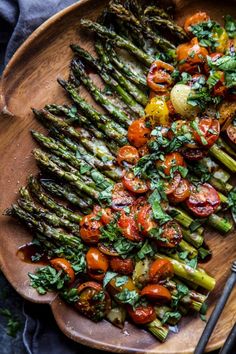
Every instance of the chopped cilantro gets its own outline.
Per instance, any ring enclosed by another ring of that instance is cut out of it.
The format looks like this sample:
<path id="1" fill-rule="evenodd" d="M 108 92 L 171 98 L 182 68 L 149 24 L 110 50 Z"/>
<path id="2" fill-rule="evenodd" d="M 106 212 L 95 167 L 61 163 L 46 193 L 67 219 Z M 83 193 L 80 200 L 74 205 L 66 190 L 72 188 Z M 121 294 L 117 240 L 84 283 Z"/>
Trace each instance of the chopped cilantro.
<path id="1" fill-rule="evenodd" d="M 177 307 L 179 302 L 183 297 L 188 295 L 189 294 L 189 290 L 187 286 L 186 285 L 177 283 L 176 290 L 177 290 L 175 294 L 173 295 L 172 296 L 172 300 L 171 307 L 175 308 Z"/>
<path id="2" fill-rule="evenodd" d="M 152 257 L 154 254 L 154 250 L 150 244 L 148 240 L 146 240 L 144 244 L 142 246 L 140 250 L 138 251 L 137 256 L 138 259 L 141 260 L 147 257 L 147 256 Z"/>
<path id="3" fill-rule="evenodd" d="M 124 275 L 125 276 L 117 276 L 115 280 L 115 284 L 118 288 L 119 287 L 127 283 L 128 279 L 128 276 Z"/>
<path id="4" fill-rule="evenodd" d="M 72 304 L 78 301 L 79 297 L 77 288 L 72 288 L 68 290 L 67 289 L 62 292 L 61 295 L 64 300 L 69 303 Z"/>
<path id="5" fill-rule="evenodd" d="M 177 311 L 172 311 L 174 312 L 168 311 L 167 310 L 164 314 L 164 315 L 161 322 L 162 322 L 162 324 L 166 323 L 167 322 L 171 322 L 169 323 L 173 322 L 170 320 L 175 320 L 175 322 L 178 322 L 181 318 L 181 313 Z"/>
<path id="6" fill-rule="evenodd" d="M 117 273 L 109 271 L 107 271 L 103 280 L 103 287 L 105 288 L 110 281 L 116 276 L 117 276 Z"/>
<path id="7" fill-rule="evenodd" d="M 198 254 L 201 259 L 203 260 L 208 256 L 212 254 L 213 253 L 209 250 L 202 247 L 201 246 L 198 250 Z"/>
<path id="8" fill-rule="evenodd" d="M 6 309 L 1 308 L 0 311 L 0 315 L 4 316 L 7 320 L 7 334 L 12 337 L 16 337 L 16 336 L 18 332 L 22 327 L 21 321 L 20 323 L 18 319 L 18 318 L 11 313 L 10 310 L 5 308 Z"/>
<path id="9" fill-rule="evenodd" d="M 236 36 L 236 21 L 232 16 L 228 15 L 226 15 L 225 18 L 225 29 L 229 37 L 230 38 L 234 39 Z"/>
<path id="10" fill-rule="evenodd" d="M 128 304 L 132 306 L 136 306 L 135 305 L 139 300 L 140 297 L 136 290 L 133 290 L 131 291 L 126 288 L 122 290 L 123 291 L 115 295 L 115 299 L 119 301 L 119 302 L 124 304 Z"/>

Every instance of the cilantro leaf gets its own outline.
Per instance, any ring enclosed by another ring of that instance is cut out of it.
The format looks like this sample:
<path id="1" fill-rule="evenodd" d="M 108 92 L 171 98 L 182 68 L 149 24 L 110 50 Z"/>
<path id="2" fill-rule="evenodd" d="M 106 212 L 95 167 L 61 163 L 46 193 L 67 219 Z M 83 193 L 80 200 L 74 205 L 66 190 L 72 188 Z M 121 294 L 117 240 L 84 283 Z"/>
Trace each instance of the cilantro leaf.
<path id="1" fill-rule="evenodd" d="M 115 299 L 119 301 L 119 302 L 124 304 L 128 304 L 132 306 L 136 306 L 134 305 L 139 301 L 140 297 L 136 290 L 133 290 L 131 291 L 126 288 L 125 287 L 123 291 L 115 295 Z"/>

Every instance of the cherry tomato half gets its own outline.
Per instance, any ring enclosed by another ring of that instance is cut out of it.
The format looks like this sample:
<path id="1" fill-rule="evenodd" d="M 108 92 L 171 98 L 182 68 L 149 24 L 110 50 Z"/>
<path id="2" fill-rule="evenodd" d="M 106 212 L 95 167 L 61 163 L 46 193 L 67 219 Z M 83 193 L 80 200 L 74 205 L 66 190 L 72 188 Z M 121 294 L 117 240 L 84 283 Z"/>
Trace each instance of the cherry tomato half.
<path id="1" fill-rule="evenodd" d="M 112 194 L 112 209 L 116 211 L 122 210 L 125 207 L 132 205 L 133 201 L 134 203 L 135 198 L 133 194 L 124 188 L 123 183 L 116 183 L 113 189 Z"/>
<path id="2" fill-rule="evenodd" d="M 138 162 L 139 158 L 139 154 L 138 150 L 134 147 L 130 145 L 126 145 L 126 146 L 121 147 L 118 152 L 117 159 L 118 164 L 121 166 L 130 165 L 134 165 Z"/>
<path id="3" fill-rule="evenodd" d="M 198 24 L 203 22 L 207 22 L 210 18 L 205 12 L 198 12 L 192 15 L 187 17 L 184 24 L 184 29 L 187 33 L 191 33 L 191 27 Z"/>
<path id="4" fill-rule="evenodd" d="M 169 197 L 172 202 L 177 203 L 182 202 L 190 196 L 190 185 L 187 179 L 181 179 L 181 180 L 178 186 L 177 187 Z"/>
<path id="5" fill-rule="evenodd" d="M 83 217 L 81 221 L 80 222 L 80 235 L 84 242 L 89 244 L 93 244 L 98 242 L 100 238 L 100 229 L 103 225 L 101 221 L 100 220 L 96 220 L 97 216 L 94 212 Z"/>
<path id="6" fill-rule="evenodd" d="M 208 52 L 206 48 L 200 46 L 197 37 L 195 37 L 188 43 L 186 43 L 182 44 L 177 47 L 177 58 L 179 65 L 179 70 L 182 72 L 187 72 L 191 74 L 194 74 L 199 72 L 199 68 L 200 70 L 204 65 L 206 61 L 206 57 L 208 54 Z"/>
<path id="7" fill-rule="evenodd" d="M 99 219 L 102 223 L 102 224 L 106 225 L 110 223 L 112 221 L 113 217 L 112 210 L 109 208 L 101 208 L 100 206 L 96 205 L 93 210 L 93 212 L 98 218 L 100 215 L 100 219 Z"/>
<path id="8" fill-rule="evenodd" d="M 146 181 L 134 176 L 133 172 L 127 171 L 124 175 L 122 179 L 122 182 L 125 188 L 132 192 L 136 194 L 141 194 L 147 192 L 149 188 L 147 183 Z"/>
<path id="9" fill-rule="evenodd" d="M 162 93 L 168 91 L 169 87 L 172 85 L 173 81 L 171 74 L 174 70 L 173 66 L 164 62 L 160 60 L 157 60 L 152 63 L 147 78 L 147 84 L 154 92 L 158 92 Z"/>
<path id="10" fill-rule="evenodd" d="M 138 307 L 134 309 L 130 306 L 127 306 L 127 309 L 130 316 L 132 320 L 135 324 L 139 324 L 141 325 L 149 323 L 155 320 L 156 318 L 155 310 L 154 309 L 151 305 L 146 305 L 148 306 L 138 306 Z"/>
<path id="11" fill-rule="evenodd" d="M 212 214 L 218 208 L 220 204 L 220 200 L 219 196 L 217 192 L 210 184 L 206 183 L 203 184 L 196 187 L 197 186 L 191 185 L 190 188 L 190 196 L 186 201 L 186 203 L 189 209 L 196 215 L 200 217 L 206 217 Z"/>
<path id="12" fill-rule="evenodd" d="M 203 118 L 199 121 L 195 120 L 196 121 L 198 126 L 198 131 L 194 130 L 193 135 L 198 144 L 207 148 L 211 147 L 216 141 L 218 139 L 220 132 L 220 125 L 218 120 L 217 119 L 207 118 Z"/>
<path id="13" fill-rule="evenodd" d="M 181 177 L 179 173 L 175 173 L 173 178 L 172 178 L 169 180 L 164 180 L 164 190 L 166 195 L 168 195 L 174 192 L 174 191 L 178 186 L 181 180 Z"/>
<path id="14" fill-rule="evenodd" d="M 146 121 L 145 117 L 138 119 L 131 123 L 131 124 L 128 129 L 128 139 L 131 144 L 138 148 L 146 144 L 148 141 L 150 137 L 151 130 L 150 128 L 146 126 Z"/>
<path id="15" fill-rule="evenodd" d="M 197 161 L 202 159 L 206 156 L 207 152 L 206 150 L 201 149 L 189 148 L 185 148 L 187 149 L 182 149 L 181 153 L 182 153 L 185 159 L 192 161 Z"/>
<path id="16" fill-rule="evenodd" d="M 216 83 L 212 89 L 212 92 L 213 96 L 222 96 L 222 97 L 226 95 L 228 89 L 227 88 L 225 85 L 225 79 L 224 72 L 220 71 L 218 71 L 219 77 L 220 77 L 218 82 Z"/>
<path id="17" fill-rule="evenodd" d="M 157 243 L 160 247 L 171 248 L 175 247 L 179 244 L 182 239 L 182 232 L 180 227 L 176 221 L 171 220 L 162 225 L 162 229 L 161 238 L 165 239 L 165 241 L 162 241 L 158 240 Z"/>
<path id="18" fill-rule="evenodd" d="M 143 206 L 142 206 L 139 211 L 137 217 L 137 223 L 140 231 L 143 235 L 147 236 L 150 230 L 157 227 L 157 223 L 153 220 L 152 215 L 152 209 L 151 205 L 147 204 Z"/>
<path id="19" fill-rule="evenodd" d="M 233 124 L 229 124 L 226 130 L 227 135 L 230 140 L 233 144 L 236 144 L 236 126 Z"/>
<path id="20" fill-rule="evenodd" d="M 149 284 L 143 288 L 141 292 L 141 296 L 145 296 L 148 300 L 153 300 L 162 303 L 171 301 L 171 294 L 169 290 L 163 286 L 158 284 Z"/>
<path id="21" fill-rule="evenodd" d="M 56 258 L 51 260 L 50 261 L 50 265 L 58 271 L 62 270 L 69 278 L 69 282 L 71 283 L 74 281 L 75 277 L 75 273 L 72 267 L 71 266 L 70 262 L 63 258 Z"/>
<path id="22" fill-rule="evenodd" d="M 129 258 L 125 259 L 124 259 L 120 257 L 113 257 L 110 261 L 110 266 L 112 270 L 112 271 L 116 272 L 120 274 L 128 275 L 133 273 L 134 268 L 134 264 L 132 259 Z"/>
<path id="23" fill-rule="evenodd" d="M 165 174 L 165 175 L 169 176 L 174 168 L 180 166 L 186 166 L 185 162 L 182 155 L 180 153 L 176 152 L 171 152 L 173 153 L 166 154 L 164 157 L 164 161 L 158 160 L 157 162 L 157 166 L 161 168 L 161 169 Z"/>
<path id="24" fill-rule="evenodd" d="M 174 269 L 172 264 L 169 260 L 165 259 L 158 259 L 151 263 L 149 270 L 149 278 L 150 282 L 154 283 L 158 283 L 159 281 L 164 280 L 167 278 L 170 278 L 174 276 Z"/>
<path id="25" fill-rule="evenodd" d="M 107 257 L 95 247 L 91 247 L 88 251 L 85 258 L 86 258 L 87 270 L 90 277 L 96 280 L 101 281 L 104 277 L 109 265 Z"/>
<path id="26" fill-rule="evenodd" d="M 121 231 L 124 237 L 134 242 L 138 242 L 142 240 L 142 237 L 140 236 L 138 228 L 136 222 L 132 213 L 127 215 L 126 214 L 124 211 L 121 211 L 120 217 L 117 224 Z"/>

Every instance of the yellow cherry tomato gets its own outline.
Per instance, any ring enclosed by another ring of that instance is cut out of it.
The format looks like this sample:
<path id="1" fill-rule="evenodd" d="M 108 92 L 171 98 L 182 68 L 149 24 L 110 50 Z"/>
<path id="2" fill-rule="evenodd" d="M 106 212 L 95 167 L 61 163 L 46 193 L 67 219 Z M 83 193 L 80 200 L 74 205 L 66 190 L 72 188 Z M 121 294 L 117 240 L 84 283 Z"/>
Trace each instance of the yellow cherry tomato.
<path id="1" fill-rule="evenodd" d="M 164 98 L 158 96 L 154 96 L 147 105 L 145 109 L 145 111 L 146 115 L 150 117 L 151 124 L 154 125 L 168 125 L 169 123 L 169 110 Z"/>
<path id="2" fill-rule="evenodd" d="M 224 53 L 226 50 L 228 46 L 228 39 L 229 41 L 228 35 L 225 29 L 221 27 L 221 28 L 214 32 L 213 34 L 213 38 L 217 40 L 217 46 L 215 47 L 215 51 L 218 52 Z"/>

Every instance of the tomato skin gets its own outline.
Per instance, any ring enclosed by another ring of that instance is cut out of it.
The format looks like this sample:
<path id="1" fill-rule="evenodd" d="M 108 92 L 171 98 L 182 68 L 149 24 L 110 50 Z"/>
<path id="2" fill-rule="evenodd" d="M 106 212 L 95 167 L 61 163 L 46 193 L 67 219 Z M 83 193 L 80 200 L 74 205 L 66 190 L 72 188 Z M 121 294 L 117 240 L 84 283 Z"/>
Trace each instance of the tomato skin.
<path id="1" fill-rule="evenodd" d="M 227 135 L 230 140 L 233 144 L 236 144 L 236 126 L 233 124 L 229 124 L 226 130 Z"/>
<path id="2" fill-rule="evenodd" d="M 102 285 L 99 283 L 93 281 L 90 281 L 83 283 L 79 285 L 77 289 L 79 295 L 83 290 L 84 290 L 88 288 L 90 288 L 98 291 L 102 290 Z"/>
<path id="3" fill-rule="evenodd" d="M 145 117 L 142 117 L 132 122 L 128 129 L 128 139 L 131 144 L 138 148 L 146 144 L 148 141 L 150 137 L 151 129 L 146 126 L 146 121 Z"/>
<path id="4" fill-rule="evenodd" d="M 123 183 L 116 183 L 113 189 L 112 194 L 112 209 L 116 211 L 122 210 L 125 207 L 132 205 L 133 201 L 134 203 L 135 198 L 134 194 L 125 189 Z"/>
<path id="5" fill-rule="evenodd" d="M 93 213 L 97 215 L 100 214 L 101 214 L 100 221 L 101 221 L 103 225 L 105 225 L 109 224 L 112 220 L 113 219 L 112 210 L 109 208 L 101 208 L 100 206 L 96 205 L 93 210 Z"/>
<path id="6" fill-rule="evenodd" d="M 143 239 L 142 238 L 139 233 L 137 225 L 134 219 L 134 217 L 132 213 L 128 215 L 122 210 L 121 213 L 120 217 L 117 224 L 121 231 L 124 237 L 131 241 L 135 242 L 139 242 Z"/>
<path id="7" fill-rule="evenodd" d="M 207 49 L 199 45 L 197 37 L 195 37 L 188 43 L 182 44 L 177 47 L 177 59 L 179 63 L 178 67 L 179 67 L 180 72 L 187 72 L 191 74 L 194 74 L 199 72 L 199 68 L 201 69 L 204 65 L 206 61 L 206 57 L 208 53 Z"/>
<path id="8" fill-rule="evenodd" d="M 157 259 L 150 265 L 149 272 L 149 281 L 152 283 L 157 283 L 161 280 L 163 280 L 167 278 L 170 278 L 174 276 L 174 269 L 172 264 L 169 260 L 165 259 Z"/>
<path id="9" fill-rule="evenodd" d="M 194 139 L 196 140 L 198 144 L 204 146 L 205 148 L 209 148 L 215 143 L 219 136 L 220 132 L 220 124 L 218 120 L 217 119 L 207 118 L 202 118 L 198 123 L 198 127 L 201 132 L 201 136 L 195 129 L 193 132 Z M 213 130 L 214 134 L 212 132 Z"/>
<path id="10" fill-rule="evenodd" d="M 108 260 L 106 256 L 96 248 L 95 247 L 91 247 L 88 251 L 86 255 L 87 270 L 90 277 L 98 281 L 101 281 L 104 277 L 107 270 L 109 266 Z"/>
<path id="11" fill-rule="evenodd" d="M 133 172 L 126 171 L 122 179 L 122 182 L 125 188 L 132 192 L 136 194 L 142 194 L 148 191 L 149 189 L 149 187 L 146 181 L 134 176 Z"/>
<path id="12" fill-rule="evenodd" d="M 186 200 L 186 204 L 191 211 L 196 215 L 200 217 L 206 217 L 212 214 L 219 207 L 220 203 L 220 199 L 217 191 L 211 185 L 207 183 L 203 183 L 203 184 L 196 187 L 192 185 L 190 187 L 190 195 L 188 199 Z"/>
<path id="13" fill-rule="evenodd" d="M 129 258 L 125 259 L 123 259 L 120 257 L 113 257 L 110 261 L 110 266 L 112 270 L 112 271 L 116 272 L 120 274 L 128 275 L 132 274 L 134 269 L 134 265 L 133 260 Z"/>
<path id="14" fill-rule="evenodd" d="M 141 292 L 141 296 L 145 296 L 148 300 L 152 300 L 160 302 L 160 303 L 167 302 L 171 301 L 171 294 L 168 289 L 161 285 L 157 284 L 149 284 L 143 288 Z"/>
<path id="15" fill-rule="evenodd" d="M 152 215 L 152 209 L 151 205 L 147 204 L 147 205 L 142 206 L 139 211 L 137 217 L 137 223 L 140 231 L 144 236 L 148 236 L 149 231 L 154 228 L 157 227 L 157 223 L 153 220 Z"/>
<path id="16" fill-rule="evenodd" d="M 80 222 L 80 235 L 84 242 L 89 244 L 93 244 L 98 242 L 100 238 L 100 229 L 103 225 L 101 221 L 100 220 L 96 220 L 96 215 L 94 212 L 83 217 L 81 221 Z"/>
<path id="17" fill-rule="evenodd" d="M 139 155 L 141 157 L 145 156 L 145 155 L 149 154 L 149 149 L 147 144 L 144 145 L 138 149 Z"/>
<path id="18" fill-rule="evenodd" d="M 166 195 L 168 195 L 174 192 L 174 191 L 178 186 L 181 180 L 181 177 L 179 173 L 175 173 L 173 178 L 169 179 L 171 180 L 164 181 L 164 190 Z"/>
<path id="19" fill-rule="evenodd" d="M 156 241 L 157 244 L 161 247 L 167 248 L 171 248 L 175 247 L 179 244 L 182 239 L 182 232 L 180 226 L 174 221 L 173 220 L 166 222 L 162 227 L 162 231 L 161 237 L 167 240 L 165 241 Z"/>
<path id="20" fill-rule="evenodd" d="M 148 306 L 138 306 L 138 307 L 134 309 L 130 306 L 127 306 L 127 310 L 132 320 L 135 324 L 139 324 L 141 325 L 149 323 L 155 320 L 156 318 L 155 310 L 154 309 L 151 305 L 146 305 Z"/>
<path id="21" fill-rule="evenodd" d="M 50 261 L 50 265 L 58 271 L 62 270 L 69 278 L 69 283 L 71 283 L 74 281 L 75 277 L 75 273 L 72 267 L 71 266 L 70 262 L 68 261 L 64 258 L 55 258 L 51 260 Z"/>
<path id="22" fill-rule="evenodd" d="M 197 161 L 202 159 L 207 155 L 207 151 L 205 150 L 192 148 L 186 148 L 181 151 L 185 159 L 192 161 Z"/>
<path id="23" fill-rule="evenodd" d="M 171 74 L 174 70 L 173 66 L 164 62 L 160 60 L 155 60 L 152 64 L 149 70 L 149 72 L 147 78 L 147 85 L 155 92 L 162 93 L 168 91 L 169 87 L 172 85 L 173 81 Z"/>
<path id="24" fill-rule="evenodd" d="M 157 162 L 157 166 L 161 168 L 164 173 L 169 176 L 173 167 L 181 166 L 185 167 L 186 165 L 184 160 L 181 154 L 177 152 L 171 152 L 173 153 L 166 154 L 164 158 L 164 161 L 158 160 Z"/>
<path id="25" fill-rule="evenodd" d="M 224 72 L 219 72 L 219 73 L 221 76 L 219 80 L 213 88 L 213 92 L 212 92 L 214 96 L 220 96 L 224 97 L 226 95 L 227 91 L 227 87 L 225 85 L 225 79 Z"/>
<path id="26" fill-rule="evenodd" d="M 120 166 L 129 165 L 134 165 L 138 162 L 139 158 L 139 154 L 138 150 L 134 147 L 130 145 L 127 145 L 120 148 L 117 155 L 117 161 Z"/>
<path id="27" fill-rule="evenodd" d="M 172 202 L 177 203 L 182 202 L 190 196 L 190 185 L 188 181 L 189 180 L 182 178 L 178 186 L 174 191 L 169 197 Z"/>
<path id="28" fill-rule="evenodd" d="M 198 12 L 192 15 L 187 17 L 184 24 L 184 29 L 189 35 L 191 32 L 191 26 L 193 26 L 203 22 L 207 22 L 210 18 L 205 12 Z"/>

